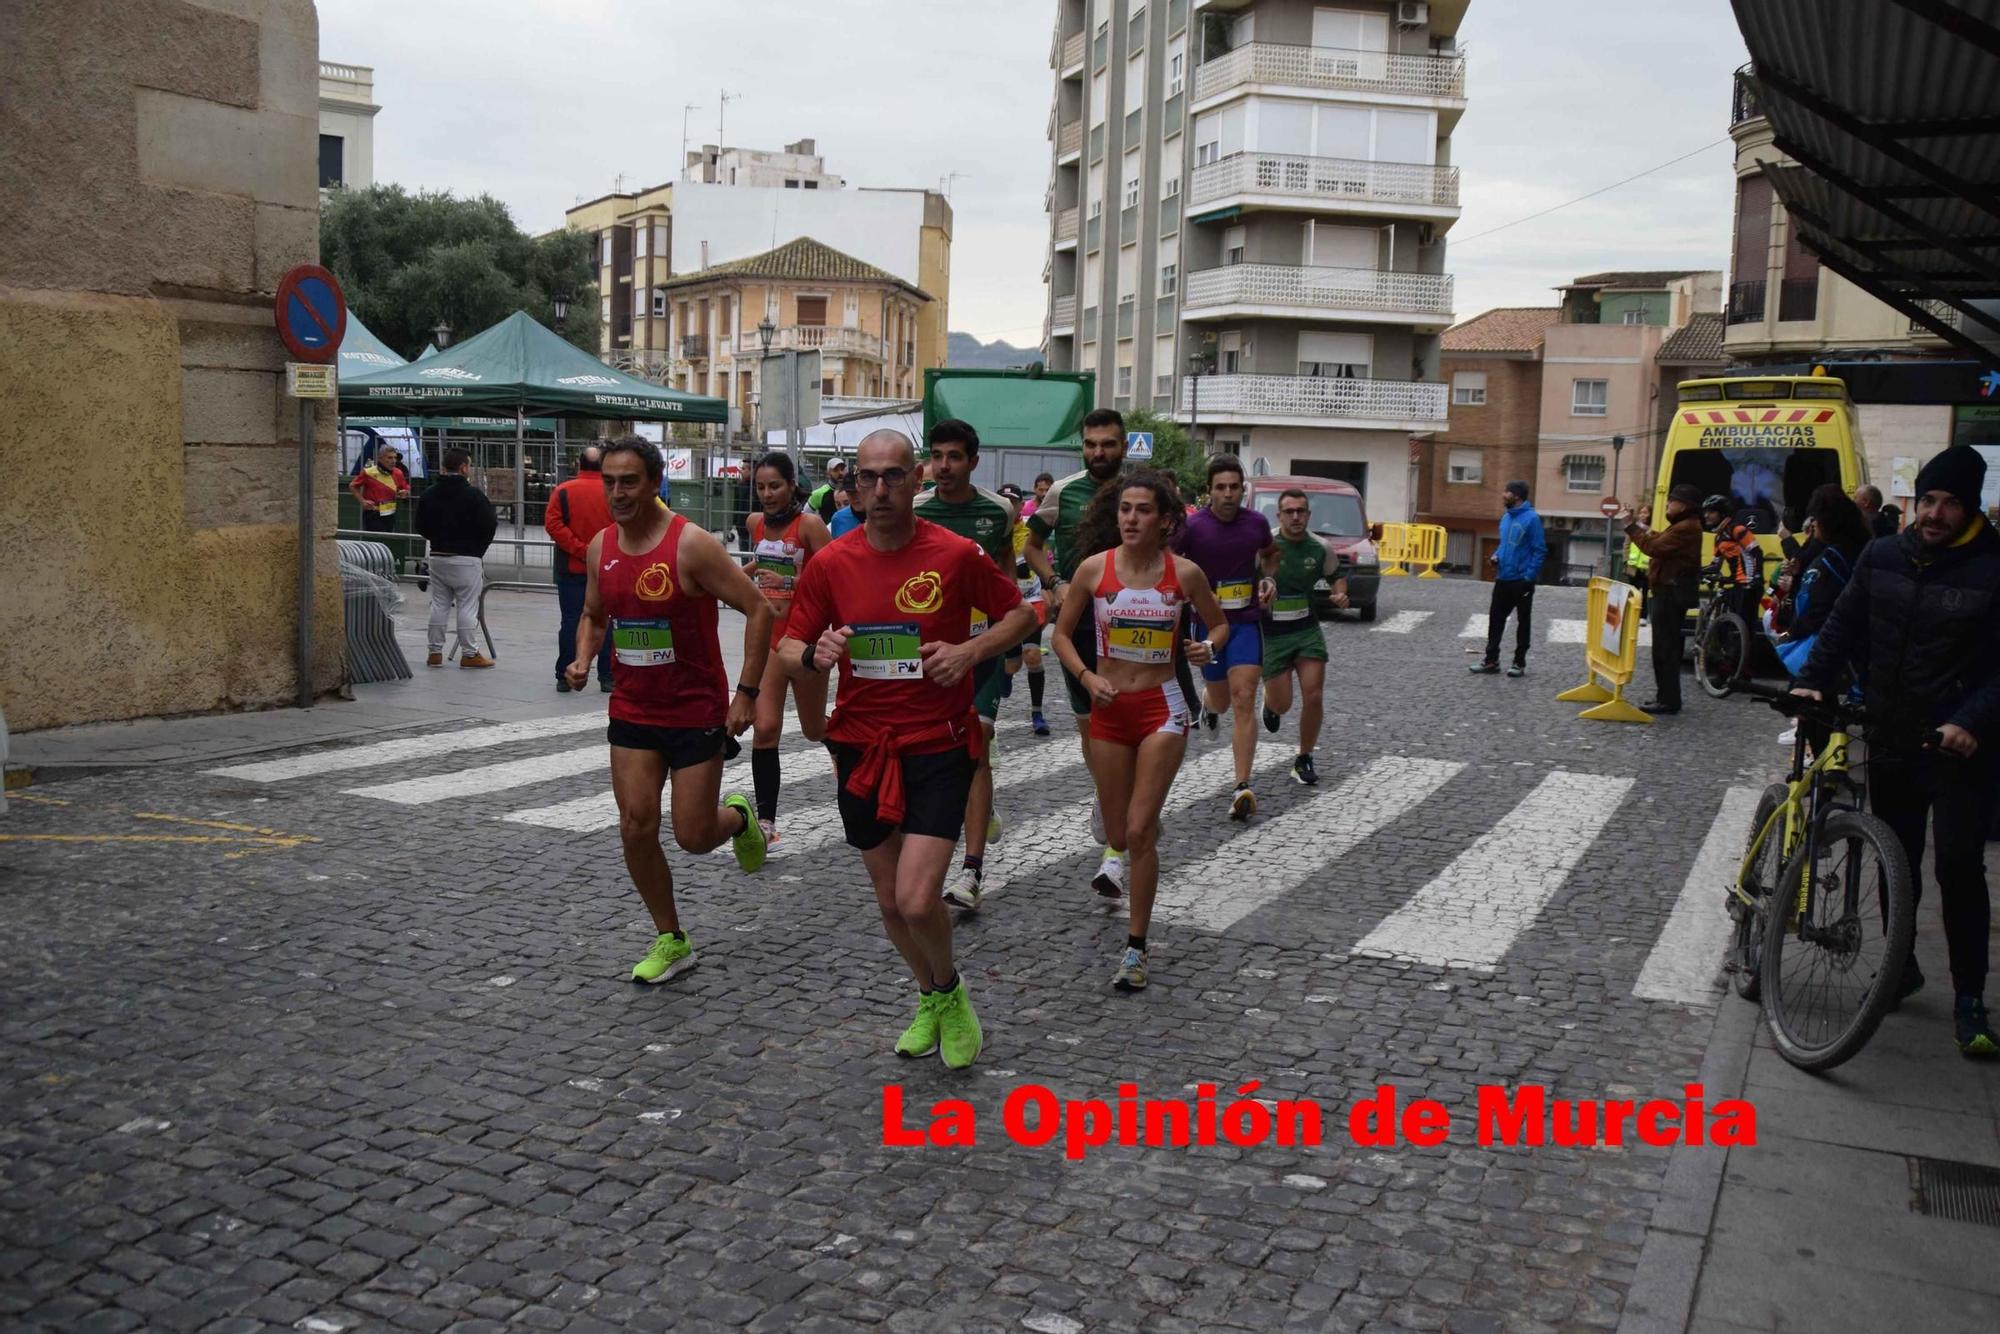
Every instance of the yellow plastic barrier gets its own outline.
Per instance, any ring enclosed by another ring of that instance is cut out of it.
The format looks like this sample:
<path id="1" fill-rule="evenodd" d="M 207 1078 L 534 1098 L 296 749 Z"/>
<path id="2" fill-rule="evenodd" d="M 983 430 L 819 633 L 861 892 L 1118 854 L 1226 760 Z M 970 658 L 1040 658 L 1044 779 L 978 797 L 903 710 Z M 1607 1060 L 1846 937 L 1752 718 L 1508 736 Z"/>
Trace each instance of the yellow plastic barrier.
<path id="1" fill-rule="evenodd" d="M 1378 543 L 1379 556 L 1382 563 L 1380 574 L 1384 576 L 1406 576 L 1409 572 L 1402 564 L 1409 559 L 1410 542 L 1409 531 L 1411 526 L 1404 523 L 1382 523 L 1382 535 Z"/>
<path id="2" fill-rule="evenodd" d="M 1445 558 L 1447 535 L 1446 529 L 1439 525 L 1427 524 L 1409 525 L 1409 544 L 1407 558 L 1410 564 L 1424 566 L 1418 577 L 1426 579 L 1442 579 L 1436 568 Z"/>
<path id="3" fill-rule="evenodd" d="M 1598 575 L 1589 582 L 1586 621 L 1586 682 L 1555 696 L 1560 701 L 1585 702 L 1594 706 L 1581 711 L 1579 718 L 1650 724 L 1654 719 L 1624 698 L 1623 687 L 1631 681 L 1636 669 L 1636 654 L 1640 621 L 1638 589 Z"/>

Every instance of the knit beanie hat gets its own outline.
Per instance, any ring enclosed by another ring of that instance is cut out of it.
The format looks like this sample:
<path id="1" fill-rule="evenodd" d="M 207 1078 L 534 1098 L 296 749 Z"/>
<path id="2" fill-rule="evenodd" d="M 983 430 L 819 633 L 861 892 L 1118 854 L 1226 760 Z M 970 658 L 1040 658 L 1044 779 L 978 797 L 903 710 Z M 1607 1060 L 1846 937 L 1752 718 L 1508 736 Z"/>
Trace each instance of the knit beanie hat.
<path id="1" fill-rule="evenodd" d="M 1972 447 L 1961 445 L 1947 448 L 1928 461 L 1918 475 L 1914 492 L 1918 497 L 1932 491 L 1944 491 L 1956 497 L 1968 510 L 1977 511 L 1980 506 L 1986 463 L 1984 457 Z"/>

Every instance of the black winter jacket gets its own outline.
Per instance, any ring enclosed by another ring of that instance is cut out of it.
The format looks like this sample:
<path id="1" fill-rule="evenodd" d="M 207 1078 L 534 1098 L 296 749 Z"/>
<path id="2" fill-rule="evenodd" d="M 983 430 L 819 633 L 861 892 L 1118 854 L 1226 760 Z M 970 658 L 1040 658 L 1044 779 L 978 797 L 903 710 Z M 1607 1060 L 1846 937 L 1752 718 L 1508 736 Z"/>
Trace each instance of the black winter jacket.
<path id="1" fill-rule="evenodd" d="M 1985 744 L 2000 744 L 2000 541 L 1982 516 L 1972 537 L 1932 554 L 1920 542 L 1914 529 L 1869 543 L 1857 559 L 1852 579 L 1833 607 L 1798 678 L 1798 684 L 1825 691 L 1836 688 L 1848 665 L 1857 673 L 1874 720 L 1870 740 L 1899 749 L 1913 747 L 1924 732 L 1948 722 L 1964 728 Z"/>
<path id="2" fill-rule="evenodd" d="M 497 513 L 491 501 L 462 474 L 446 473 L 438 477 L 417 501 L 415 530 L 429 541 L 433 554 L 483 557 L 494 538 L 497 528 Z"/>

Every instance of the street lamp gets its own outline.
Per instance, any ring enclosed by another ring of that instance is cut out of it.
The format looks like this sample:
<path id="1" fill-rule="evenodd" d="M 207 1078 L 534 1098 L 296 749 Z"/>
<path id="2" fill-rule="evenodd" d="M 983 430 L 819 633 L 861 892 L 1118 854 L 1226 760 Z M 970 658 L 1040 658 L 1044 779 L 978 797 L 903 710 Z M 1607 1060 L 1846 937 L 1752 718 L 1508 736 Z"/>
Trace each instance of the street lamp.
<path id="1" fill-rule="evenodd" d="M 1205 352 L 1198 349 L 1188 355 L 1188 364 L 1191 380 L 1191 409 L 1189 429 L 1190 443 L 1197 443 L 1199 381 L 1207 365 L 1207 357 Z"/>
<path id="2" fill-rule="evenodd" d="M 434 343 L 441 351 L 450 346 L 453 334 L 453 328 L 446 322 L 442 321 L 433 328 Z"/>
<path id="3" fill-rule="evenodd" d="M 561 327 L 566 321 L 571 298 L 569 293 L 559 291 L 552 296 L 552 307 L 555 325 Z"/>
<path id="4" fill-rule="evenodd" d="M 756 327 L 760 340 L 763 354 L 768 355 L 774 339 L 777 329 L 768 312 Z"/>

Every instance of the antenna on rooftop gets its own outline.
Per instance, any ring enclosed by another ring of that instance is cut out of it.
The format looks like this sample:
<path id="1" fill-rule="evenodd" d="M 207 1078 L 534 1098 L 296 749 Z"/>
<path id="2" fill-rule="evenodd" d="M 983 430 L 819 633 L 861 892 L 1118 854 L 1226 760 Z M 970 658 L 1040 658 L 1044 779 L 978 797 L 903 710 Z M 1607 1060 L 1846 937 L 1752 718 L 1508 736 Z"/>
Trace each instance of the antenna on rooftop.
<path id="1" fill-rule="evenodd" d="M 724 135 L 724 126 L 726 118 L 726 108 L 729 101 L 741 99 L 742 94 L 729 92 L 722 88 L 719 92 L 718 130 L 718 150 L 727 149 L 726 139 Z"/>
<path id="2" fill-rule="evenodd" d="M 959 179 L 971 179 L 968 173 L 951 172 L 940 178 L 940 193 L 944 194 L 948 200 L 951 195 L 952 183 Z"/>

